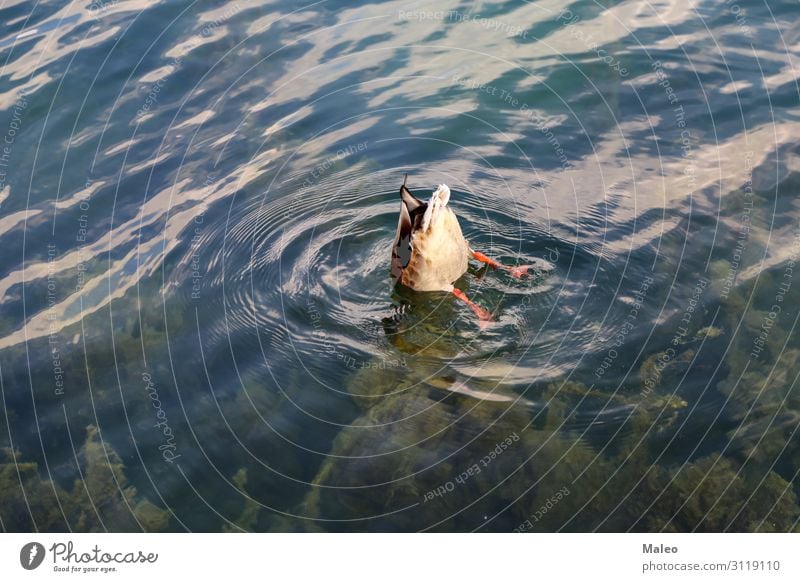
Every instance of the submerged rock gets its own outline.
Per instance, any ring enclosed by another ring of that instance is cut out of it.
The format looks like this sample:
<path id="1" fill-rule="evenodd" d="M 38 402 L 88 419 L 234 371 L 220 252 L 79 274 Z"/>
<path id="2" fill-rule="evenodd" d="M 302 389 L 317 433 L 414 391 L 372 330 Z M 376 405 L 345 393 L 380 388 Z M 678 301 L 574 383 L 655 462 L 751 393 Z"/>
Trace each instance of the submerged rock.
<path id="1" fill-rule="evenodd" d="M 773 472 L 768 472 L 762 476 L 743 471 L 730 459 L 714 454 L 673 470 L 658 467 L 651 471 L 641 487 L 640 495 L 633 496 L 634 512 L 640 511 L 640 518 L 636 521 L 634 529 L 641 531 L 685 532 L 690 531 L 710 532 L 797 531 L 797 521 L 800 517 L 800 508 L 789 483 Z"/>
<path id="2" fill-rule="evenodd" d="M 243 507 L 241 513 L 238 518 L 234 520 L 232 524 L 227 524 L 223 525 L 223 531 L 229 532 L 248 531 L 255 531 L 261 507 L 261 505 L 253 500 L 246 491 L 247 481 L 247 470 L 242 467 L 233 477 L 233 481 L 242 494 Z"/>
<path id="3" fill-rule="evenodd" d="M 55 482 L 40 477 L 37 463 L 19 462 L 19 453 L 6 452 L 8 462 L 0 465 L 0 496 L 3 500 L 2 518 L 6 531 L 78 531 L 82 532 L 105 531 L 117 532 L 140 531 L 162 531 L 168 526 L 169 514 L 138 494 L 137 489 L 128 483 L 121 460 L 108 443 L 101 440 L 99 432 L 94 426 L 88 426 L 85 445 L 81 448 L 79 473 L 70 490 L 65 490 Z"/>

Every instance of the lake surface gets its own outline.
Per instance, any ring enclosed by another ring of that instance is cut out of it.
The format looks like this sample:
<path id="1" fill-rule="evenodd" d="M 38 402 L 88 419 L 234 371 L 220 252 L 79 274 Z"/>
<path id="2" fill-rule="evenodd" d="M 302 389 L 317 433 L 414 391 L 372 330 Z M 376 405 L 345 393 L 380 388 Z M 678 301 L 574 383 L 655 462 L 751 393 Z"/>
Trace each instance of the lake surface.
<path id="1" fill-rule="evenodd" d="M 800 7 L 795 1 L 370 3 L 59 1 L 36 3 L 9 0 L 0 5 L 0 354 L 0 527 L 6 531 L 795 531 L 800 517 L 800 344 L 796 328 L 800 314 L 800 113 L 797 75 Z M 483 329 L 469 308 L 449 295 L 394 289 L 388 271 L 399 207 L 398 189 L 406 172 L 412 191 L 423 199 L 444 182 L 471 246 L 509 266 L 533 264 L 532 276 L 522 280 L 474 264 L 457 285 L 496 318 Z"/>

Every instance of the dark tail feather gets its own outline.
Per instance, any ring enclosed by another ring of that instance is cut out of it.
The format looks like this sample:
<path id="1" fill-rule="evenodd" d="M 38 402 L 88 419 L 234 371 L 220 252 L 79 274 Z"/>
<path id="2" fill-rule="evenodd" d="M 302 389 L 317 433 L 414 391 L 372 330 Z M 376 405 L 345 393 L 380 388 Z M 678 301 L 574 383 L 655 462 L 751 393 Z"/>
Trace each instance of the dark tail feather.
<path id="1" fill-rule="evenodd" d="M 425 203 L 414 196 L 406 186 L 407 180 L 407 174 L 405 174 L 403 183 L 400 189 L 401 198 L 409 213 L 412 213 L 419 208 L 425 206 Z"/>

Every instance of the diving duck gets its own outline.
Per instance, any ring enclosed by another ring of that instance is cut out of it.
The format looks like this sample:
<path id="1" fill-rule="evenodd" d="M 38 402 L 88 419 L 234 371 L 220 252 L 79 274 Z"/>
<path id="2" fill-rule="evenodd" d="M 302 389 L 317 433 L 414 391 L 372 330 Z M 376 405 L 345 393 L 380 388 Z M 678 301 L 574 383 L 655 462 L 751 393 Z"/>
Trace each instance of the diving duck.
<path id="1" fill-rule="evenodd" d="M 491 313 L 473 302 L 460 290 L 452 285 L 467 271 L 470 257 L 487 264 L 494 269 L 500 268 L 507 269 L 513 276 L 520 278 L 528 274 L 529 266 L 507 267 L 483 254 L 472 249 L 463 235 L 456 215 L 447 205 L 451 196 L 448 185 L 440 184 L 427 203 L 415 197 L 406 186 L 407 174 L 400 189 L 401 203 L 399 220 L 392 252 L 391 276 L 399 283 L 416 291 L 441 291 L 449 293 L 468 304 L 481 321 L 491 321 Z"/>

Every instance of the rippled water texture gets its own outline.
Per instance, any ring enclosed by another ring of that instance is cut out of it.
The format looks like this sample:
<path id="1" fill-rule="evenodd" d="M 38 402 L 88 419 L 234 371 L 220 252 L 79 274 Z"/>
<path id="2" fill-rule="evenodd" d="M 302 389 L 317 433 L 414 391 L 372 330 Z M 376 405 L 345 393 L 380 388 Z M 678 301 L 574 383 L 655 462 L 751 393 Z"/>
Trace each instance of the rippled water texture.
<path id="1" fill-rule="evenodd" d="M 792 1 L 408 3 L 152 2 L 125 0 L 32 3 L 13 0 L 0 3 L 0 391 L 0 525 L 4 530 L 517 531 L 790 531 L 799 528 L 800 347 L 796 331 L 800 291 L 798 50 L 800 5 Z M 398 189 L 406 172 L 414 194 L 426 199 L 440 182 L 451 186 L 451 204 L 472 247 L 508 265 L 534 264 L 532 275 L 522 281 L 474 262 L 457 286 L 495 316 L 484 330 L 467 306 L 446 294 L 393 289 L 388 266 L 399 206 Z"/>

